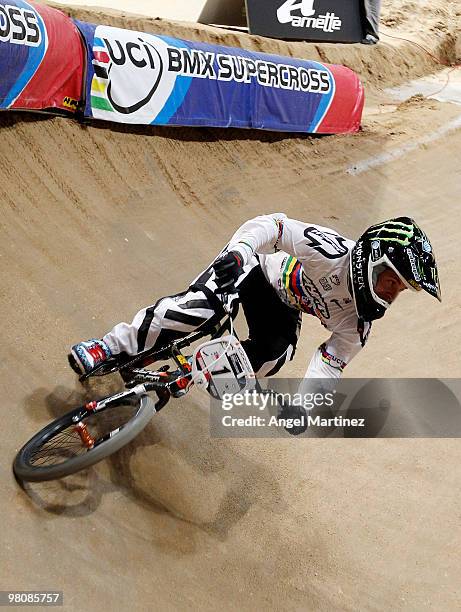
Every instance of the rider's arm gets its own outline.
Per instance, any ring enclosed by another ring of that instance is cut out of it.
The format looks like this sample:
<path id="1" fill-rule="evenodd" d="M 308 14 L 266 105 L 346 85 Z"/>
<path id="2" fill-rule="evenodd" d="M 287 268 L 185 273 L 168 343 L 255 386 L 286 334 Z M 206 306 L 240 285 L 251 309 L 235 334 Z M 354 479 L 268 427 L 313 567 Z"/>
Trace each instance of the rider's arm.
<path id="1" fill-rule="evenodd" d="M 361 344 L 358 339 L 356 343 L 352 336 L 348 337 L 333 333 L 327 341 L 317 348 L 309 364 L 303 380 L 301 382 L 298 389 L 298 393 L 303 396 L 313 393 L 321 393 L 334 392 L 345 367 L 350 360 L 358 353 L 361 348 Z"/>
<path id="2" fill-rule="evenodd" d="M 334 332 L 327 341 L 320 346 L 315 352 L 309 364 L 304 377 L 308 379 L 317 378 L 330 378 L 339 379 L 345 367 L 357 353 L 361 350 L 362 346 L 358 332 L 351 325 L 350 329 Z M 367 336 L 370 328 L 370 324 L 366 324 L 365 336 Z"/>
<path id="3" fill-rule="evenodd" d="M 334 393 L 337 387 L 344 368 L 347 364 L 360 350 L 363 347 L 357 334 L 353 333 L 352 330 L 343 330 L 332 334 L 330 338 L 316 350 L 310 362 L 304 378 L 299 385 L 297 392 L 301 397 L 311 396 L 315 393 L 319 393 L 324 395 L 328 393 Z M 286 430 L 293 435 L 298 435 L 307 429 L 307 425 L 304 420 L 302 426 L 292 430 Z M 367 335 L 369 330 L 368 326 Z"/>
<path id="4" fill-rule="evenodd" d="M 335 351 L 331 344 L 331 338 L 327 342 L 318 347 L 311 359 L 305 374 L 305 378 L 311 379 L 314 378 L 340 378 L 347 363 L 344 359 L 344 354 L 339 351 Z M 360 346 L 357 351 L 360 350 Z"/>
<path id="5" fill-rule="evenodd" d="M 248 221 L 240 227 L 231 239 L 228 247 L 228 251 L 237 251 L 241 256 L 245 266 L 255 253 L 270 254 L 281 250 L 293 256 L 298 256 L 299 245 L 305 244 L 304 231 L 306 224 L 289 218 L 283 213 L 275 213 L 268 215 L 262 215 Z"/>

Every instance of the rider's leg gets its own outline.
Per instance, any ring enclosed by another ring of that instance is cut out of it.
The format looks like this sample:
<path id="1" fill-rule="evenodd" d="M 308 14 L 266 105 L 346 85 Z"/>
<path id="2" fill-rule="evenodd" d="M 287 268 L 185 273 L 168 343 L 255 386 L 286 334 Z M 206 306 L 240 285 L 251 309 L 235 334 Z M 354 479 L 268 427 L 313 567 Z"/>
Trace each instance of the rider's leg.
<path id="1" fill-rule="evenodd" d="M 223 317 L 224 313 L 221 302 L 215 293 L 216 287 L 213 270 L 211 265 L 198 276 L 187 291 L 173 296 L 163 297 L 153 305 L 139 311 L 131 323 L 121 323 L 117 325 L 100 340 L 92 340 L 74 345 L 71 350 L 70 364 L 77 373 L 89 373 L 108 358 L 123 353 L 131 356 L 153 347 L 160 348 L 175 339 L 180 338 L 206 325 L 210 327 Z M 257 263 L 256 259 L 247 266 L 244 274 L 239 279 L 239 284 Z"/>
<path id="2" fill-rule="evenodd" d="M 215 296 L 205 287 L 192 286 L 189 290 L 178 295 L 163 297 L 153 305 L 143 309 L 138 312 L 131 323 L 121 323 L 117 325 L 103 337 L 103 341 L 107 344 L 114 355 L 125 353 L 129 355 L 134 355 L 150 348 L 163 346 L 171 341 L 182 337 L 196 330 L 216 316 L 222 316 L 223 312 Z"/>
<path id="3" fill-rule="evenodd" d="M 261 377 L 274 375 L 285 363 L 293 358 L 301 326 L 301 313 L 282 302 L 275 290 L 268 282 L 259 266 L 256 266 L 246 277 L 241 284 L 239 290 L 239 296 L 249 329 L 249 338 L 242 343 L 257 376 Z"/>
<path id="4" fill-rule="evenodd" d="M 116 326 L 102 338 L 113 354 L 125 353 L 133 355 L 153 347 L 159 348 L 196 330 L 206 324 L 213 325 L 224 316 L 223 304 L 216 294 L 216 287 L 214 271 L 211 264 L 192 283 L 187 291 L 174 296 L 161 298 L 156 304 L 143 309 L 136 314 L 131 324 L 121 323 Z M 259 262 L 254 258 L 245 268 L 237 284 L 238 285 Z M 232 297 L 237 300 L 237 293 Z"/>
<path id="5" fill-rule="evenodd" d="M 122 354 L 131 356 L 153 347 L 161 347 L 198 329 L 206 324 L 211 327 L 221 319 L 224 313 L 221 303 L 211 290 L 206 285 L 192 285 L 188 290 L 178 295 L 163 297 L 155 304 L 139 311 L 131 323 L 121 323 L 117 325 L 100 340 L 95 339 L 77 344 L 72 347 L 69 362 L 72 368 L 79 374 L 90 372 L 110 357 Z"/>

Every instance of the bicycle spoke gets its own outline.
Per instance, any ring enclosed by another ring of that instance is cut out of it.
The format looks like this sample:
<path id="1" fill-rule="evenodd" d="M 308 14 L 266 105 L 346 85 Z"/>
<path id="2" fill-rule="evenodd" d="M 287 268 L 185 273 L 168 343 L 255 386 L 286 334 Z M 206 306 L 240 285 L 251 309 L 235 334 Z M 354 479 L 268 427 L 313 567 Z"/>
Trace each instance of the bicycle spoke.
<path id="1" fill-rule="evenodd" d="M 70 457 L 79 455 L 88 450 L 84 447 L 77 433 L 68 428 L 60 432 L 53 438 L 47 442 L 31 456 L 30 460 L 31 464 L 37 465 L 54 464 L 59 463 L 66 460 Z"/>
<path id="2" fill-rule="evenodd" d="M 146 399 L 141 404 L 130 399 L 127 403 L 114 404 L 97 411 L 89 411 L 82 408 L 74 410 L 50 423 L 23 447 L 15 460 L 14 473 L 22 480 L 39 481 L 63 477 L 86 467 L 111 454 L 111 449 L 120 449 L 120 441 L 128 442 L 145 426 L 152 415 L 151 404 Z M 130 428 L 124 429 L 128 423 L 132 424 Z"/>
<path id="3" fill-rule="evenodd" d="M 35 466 L 56 465 L 69 459 L 86 453 L 89 449 L 83 443 L 74 425 L 67 427 L 58 433 L 30 456 L 30 463 Z M 90 430 L 96 444 L 100 439 L 105 437 L 114 430 L 123 427 L 123 421 L 126 420 L 126 411 L 118 411 L 120 412 L 103 415 L 107 418 L 100 418 L 104 416 L 100 413 L 97 420 L 96 415 L 91 415 L 86 419 L 84 419 L 86 425 Z"/>

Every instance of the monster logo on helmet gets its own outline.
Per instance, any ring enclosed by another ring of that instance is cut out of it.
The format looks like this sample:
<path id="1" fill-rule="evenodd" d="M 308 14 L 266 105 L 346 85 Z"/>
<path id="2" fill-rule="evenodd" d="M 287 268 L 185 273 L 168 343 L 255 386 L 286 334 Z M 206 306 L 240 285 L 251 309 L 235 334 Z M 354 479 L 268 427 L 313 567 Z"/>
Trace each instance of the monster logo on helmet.
<path id="1" fill-rule="evenodd" d="M 359 319 L 370 322 L 383 316 L 390 304 L 377 295 L 374 289 L 374 282 L 378 272 L 385 267 L 392 269 L 406 286 L 414 291 L 424 290 L 441 301 L 441 294 L 434 252 L 427 236 L 419 226 L 410 217 L 399 217 L 369 227 L 358 240 L 351 252 L 350 267 L 351 286 L 357 312 Z"/>

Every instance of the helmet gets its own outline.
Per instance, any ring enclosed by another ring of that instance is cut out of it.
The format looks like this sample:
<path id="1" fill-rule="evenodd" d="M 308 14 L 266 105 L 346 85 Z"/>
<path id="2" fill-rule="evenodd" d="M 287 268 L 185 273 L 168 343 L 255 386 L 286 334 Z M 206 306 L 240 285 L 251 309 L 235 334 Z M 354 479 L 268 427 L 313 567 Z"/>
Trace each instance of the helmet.
<path id="1" fill-rule="evenodd" d="M 415 291 L 424 290 L 441 301 L 441 294 L 435 257 L 431 244 L 427 236 L 417 224 L 410 217 L 399 217 L 369 227 L 359 239 L 351 251 L 350 268 L 351 289 L 359 319 L 370 322 L 383 316 L 390 304 L 378 296 L 374 289 L 376 279 L 383 267 L 391 268 L 406 286 Z"/>

